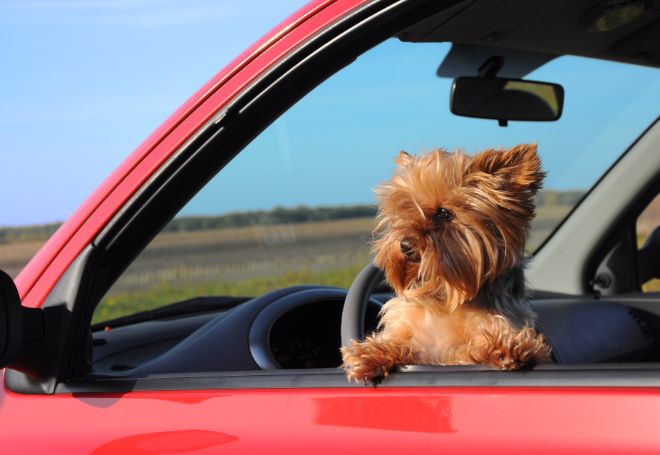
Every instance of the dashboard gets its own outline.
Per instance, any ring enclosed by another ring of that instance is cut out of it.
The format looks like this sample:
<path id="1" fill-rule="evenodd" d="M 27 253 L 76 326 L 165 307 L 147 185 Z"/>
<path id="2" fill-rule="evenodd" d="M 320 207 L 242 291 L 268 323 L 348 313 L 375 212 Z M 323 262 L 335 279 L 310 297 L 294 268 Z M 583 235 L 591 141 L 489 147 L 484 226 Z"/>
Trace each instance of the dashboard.
<path id="1" fill-rule="evenodd" d="M 148 375 L 196 372 L 327 368 L 337 368 L 341 363 L 339 351 L 341 319 L 346 290 L 319 286 L 297 286 L 277 290 L 218 311 L 206 311 L 139 322 L 93 332 L 93 375 L 104 377 L 143 377 Z M 655 334 L 660 332 L 660 304 L 655 297 L 639 295 L 597 300 L 591 297 L 558 297 L 535 300 L 533 306 L 539 315 L 538 328 L 552 345 L 555 362 L 568 364 L 584 363 L 657 361 L 660 357 Z M 375 294 L 370 298 L 365 319 L 365 333 L 376 329 L 379 310 L 390 294 Z M 211 303 L 220 297 L 206 297 Z"/>

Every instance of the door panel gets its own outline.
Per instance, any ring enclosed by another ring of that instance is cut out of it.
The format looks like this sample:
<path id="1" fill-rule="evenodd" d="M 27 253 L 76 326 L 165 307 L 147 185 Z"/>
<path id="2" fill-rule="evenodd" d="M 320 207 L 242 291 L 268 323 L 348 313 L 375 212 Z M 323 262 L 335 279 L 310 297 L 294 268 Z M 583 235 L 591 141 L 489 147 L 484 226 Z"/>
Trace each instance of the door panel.
<path id="1" fill-rule="evenodd" d="M 347 389 L 286 389 L 135 392 L 122 395 L 100 394 L 29 396 L 7 392 L 3 398 L 0 420 L 0 433 L 6 453 L 218 453 L 364 453 L 424 453 L 441 451 L 445 453 L 582 453 L 599 451 L 636 453 L 658 451 L 657 424 L 660 414 L 660 392 L 650 389 L 514 388 L 383 388 L 358 387 Z"/>

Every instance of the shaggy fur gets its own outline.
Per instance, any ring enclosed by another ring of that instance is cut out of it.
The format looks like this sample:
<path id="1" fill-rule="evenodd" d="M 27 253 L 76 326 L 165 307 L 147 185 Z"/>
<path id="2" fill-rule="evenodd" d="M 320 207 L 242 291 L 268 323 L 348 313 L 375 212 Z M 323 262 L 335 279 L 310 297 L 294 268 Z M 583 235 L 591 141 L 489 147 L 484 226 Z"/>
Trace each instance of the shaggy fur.
<path id="1" fill-rule="evenodd" d="M 459 150 L 453 153 L 437 150 L 415 157 L 403 152 L 396 158 L 397 167 L 393 178 L 376 189 L 379 206 L 379 238 L 374 242 L 375 263 L 383 269 L 397 296 L 382 308 L 379 330 L 361 342 L 353 341 L 351 346 L 342 348 L 343 365 L 350 380 L 369 382 L 386 376 L 393 366 L 403 364 L 486 364 L 502 369 L 519 369 L 550 360 L 550 347 L 534 329 L 535 315 L 525 294 L 523 263 L 524 246 L 535 211 L 533 197 L 541 186 L 544 177 L 535 145 L 521 145 L 508 150 L 487 150 L 472 157 Z"/>

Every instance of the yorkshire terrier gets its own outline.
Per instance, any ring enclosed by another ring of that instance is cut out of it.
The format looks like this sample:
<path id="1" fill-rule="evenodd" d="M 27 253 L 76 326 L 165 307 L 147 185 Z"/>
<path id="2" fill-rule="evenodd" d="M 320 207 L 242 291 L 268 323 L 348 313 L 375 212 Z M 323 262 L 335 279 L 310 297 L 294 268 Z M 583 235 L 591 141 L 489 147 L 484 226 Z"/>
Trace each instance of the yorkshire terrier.
<path id="1" fill-rule="evenodd" d="M 375 189 L 379 205 L 378 239 L 374 243 L 375 264 L 383 270 L 397 296 L 383 306 L 380 315 L 379 329 L 364 340 L 342 348 L 343 365 L 349 380 L 379 382 L 394 366 L 414 364 L 449 365 L 483 364 L 506 370 L 516 370 L 551 361 L 551 349 L 542 336 L 534 330 L 535 315 L 527 297 L 523 272 L 525 243 L 535 211 L 534 196 L 541 186 L 544 176 L 535 145 L 520 145 L 508 150 L 487 150 L 471 157 L 462 151 L 452 153 L 437 150 L 415 157 L 402 151 L 396 160 L 397 168 L 392 179 Z"/>

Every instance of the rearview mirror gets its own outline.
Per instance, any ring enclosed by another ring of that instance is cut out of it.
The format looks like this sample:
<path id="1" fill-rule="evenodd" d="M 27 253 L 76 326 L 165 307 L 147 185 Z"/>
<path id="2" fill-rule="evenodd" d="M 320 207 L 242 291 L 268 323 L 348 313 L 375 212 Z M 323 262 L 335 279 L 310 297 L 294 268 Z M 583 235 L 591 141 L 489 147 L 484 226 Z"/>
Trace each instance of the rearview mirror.
<path id="1" fill-rule="evenodd" d="M 451 111 L 456 115 L 470 117 L 494 119 L 499 121 L 504 126 L 508 120 L 539 121 L 553 121 L 559 119 L 562 113 L 564 94 L 562 86 L 552 83 L 514 79 L 487 77 L 461 77 L 453 80 L 450 105 Z"/>

